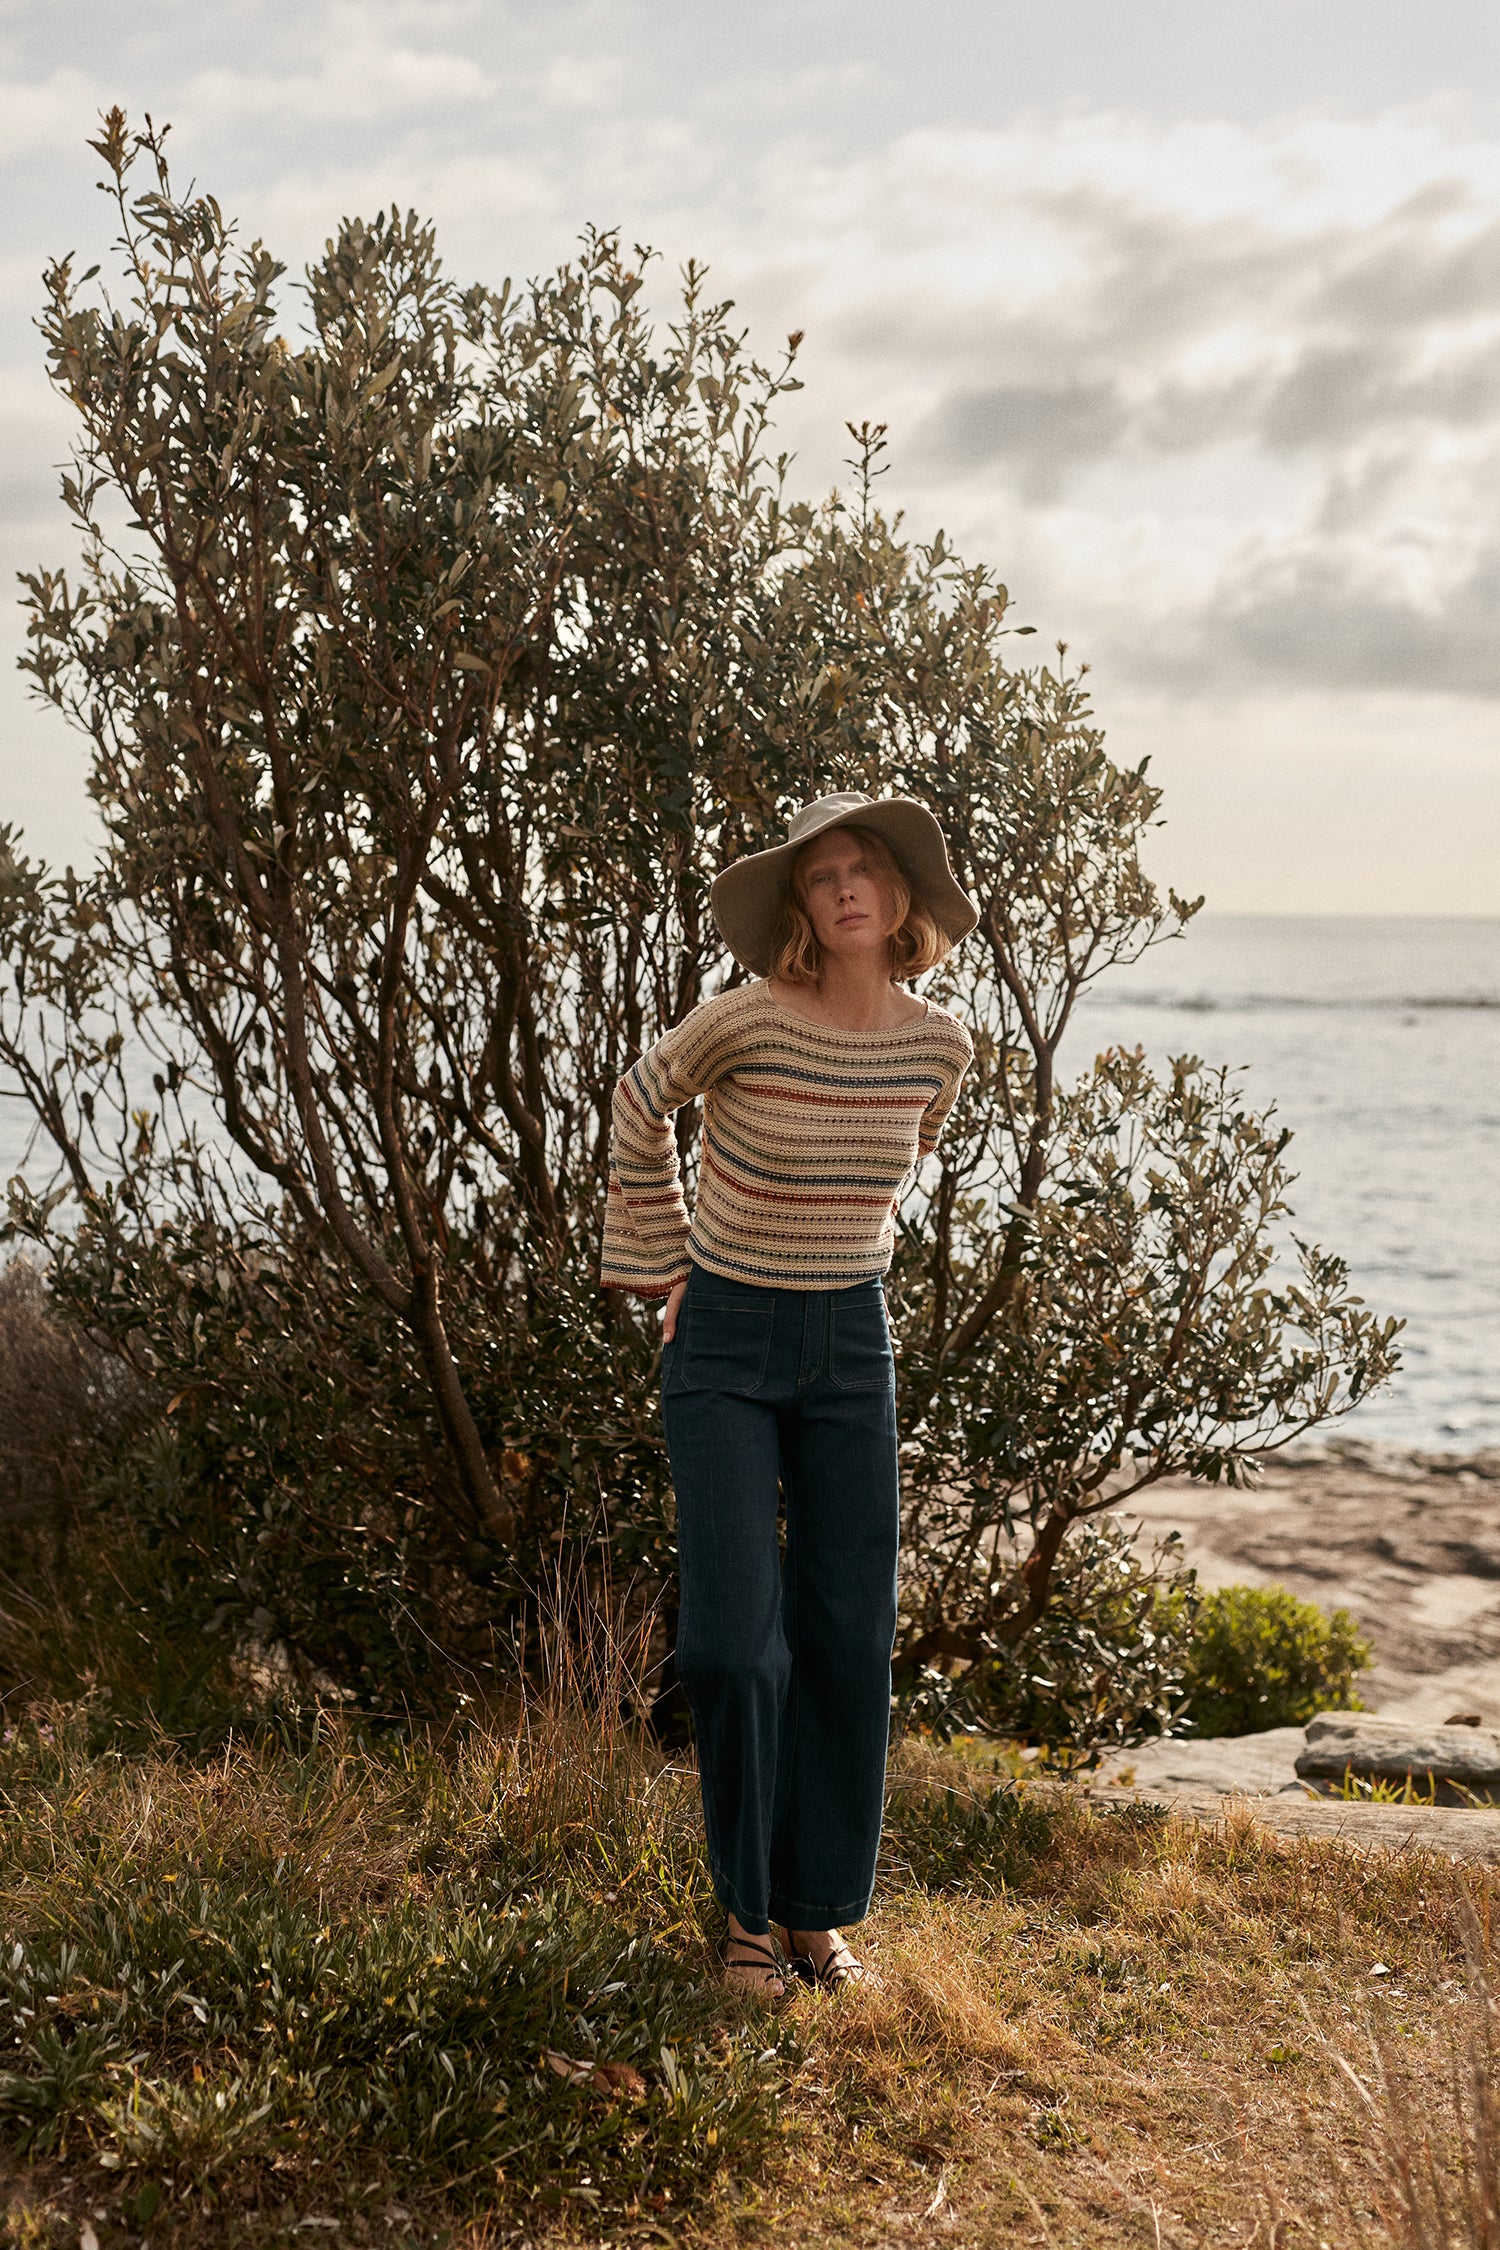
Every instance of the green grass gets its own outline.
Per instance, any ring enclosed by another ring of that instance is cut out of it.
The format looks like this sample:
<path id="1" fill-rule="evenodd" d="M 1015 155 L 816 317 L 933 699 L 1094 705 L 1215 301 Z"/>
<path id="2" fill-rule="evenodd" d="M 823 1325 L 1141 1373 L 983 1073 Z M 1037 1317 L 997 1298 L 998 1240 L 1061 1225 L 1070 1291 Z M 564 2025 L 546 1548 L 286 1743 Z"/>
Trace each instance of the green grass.
<path id="1" fill-rule="evenodd" d="M 969 1897 L 992 1897 L 1020 1887 L 1031 1876 L 1051 1841 L 1056 1816 L 1012 1782 L 958 1785 L 939 1769 L 896 1772 L 890 1792 L 882 1856 L 883 1873 L 892 1885 L 932 1892 L 957 1892 Z"/>
<path id="2" fill-rule="evenodd" d="M 774 2139 L 791 2023 L 727 2014 L 706 1969 L 713 1916 L 685 1777 L 654 1772 L 622 1746 L 601 1761 L 548 1725 L 499 1740 L 476 1734 L 453 1755 L 327 1742 L 307 1754 L 234 1753 L 210 1767 L 95 1753 L 60 1712 L 50 1728 L 23 1726 L 0 1755 L 0 1805 L 8 1841 L 0 1977 L 0 2122 L 18 2154 L 90 2167 L 124 2212 L 245 2223 L 287 2213 L 368 2200 L 401 2209 L 434 2198 L 458 2217 L 504 2199 L 602 2216 L 700 2201 L 728 2154 L 750 2162 Z"/>

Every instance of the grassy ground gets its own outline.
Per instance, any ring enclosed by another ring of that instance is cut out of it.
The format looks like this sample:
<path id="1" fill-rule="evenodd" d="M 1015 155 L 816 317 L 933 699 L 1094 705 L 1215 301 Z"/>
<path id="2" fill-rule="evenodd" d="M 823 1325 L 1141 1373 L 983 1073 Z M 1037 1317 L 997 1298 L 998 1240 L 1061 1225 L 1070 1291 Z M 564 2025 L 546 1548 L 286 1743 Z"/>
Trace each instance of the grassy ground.
<path id="1" fill-rule="evenodd" d="M 563 2239 L 758 2243 L 1329 2244 L 1382 2239 L 1368 2117 L 1333 2052 L 1368 2065 L 1368 2013 L 1377 1999 L 1409 2113 L 1440 2107 L 1456 2023 L 1469 2022 L 1462 1930 L 1468 1900 L 1488 1928 L 1489 1877 L 1414 1853 L 1363 1859 L 1337 1846 L 1279 1843 L 1248 1824 L 1205 1832 L 1148 1809 L 1093 1810 L 1065 1792 L 1024 1791 L 918 1745 L 897 1754 L 878 1905 L 861 1938 L 880 1988 L 768 2011 L 727 1999 L 713 1980 L 717 1917 L 704 1874 L 692 1774 L 555 1708 L 438 1747 L 374 1746 L 334 1730 L 300 1746 L 232 1747 L 211 1761 L 119 1747 L 86 1709 L 22 1724 L 0 1750 L 0 2048 L 7 2240 L 15 2244 L 430 2244 L 463 2249 Z"/>

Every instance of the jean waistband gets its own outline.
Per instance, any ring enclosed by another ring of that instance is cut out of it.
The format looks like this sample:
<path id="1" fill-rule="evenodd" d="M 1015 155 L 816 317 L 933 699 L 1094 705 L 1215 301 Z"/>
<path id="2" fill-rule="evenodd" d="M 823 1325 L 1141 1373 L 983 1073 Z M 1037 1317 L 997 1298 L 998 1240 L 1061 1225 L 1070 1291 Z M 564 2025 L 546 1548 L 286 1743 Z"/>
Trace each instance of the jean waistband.
<path id="1" fill-rule="evenodd" d="M 688 1283 L 689 1295 L 696 1295 L 708 1290 L 722 1302 L 743 1301 L 747 1304 L 757 1304 L 772 1300 L 783 1299 L 793 1304 L 822 1299 L 853 1301 L 866 1296 L 884 1296 L 884 1277 L 877 1275 L 854 1283 L 827 1289 L 804 1290 L 755 1284 L 724 1276 L 691 1262 Z"/>

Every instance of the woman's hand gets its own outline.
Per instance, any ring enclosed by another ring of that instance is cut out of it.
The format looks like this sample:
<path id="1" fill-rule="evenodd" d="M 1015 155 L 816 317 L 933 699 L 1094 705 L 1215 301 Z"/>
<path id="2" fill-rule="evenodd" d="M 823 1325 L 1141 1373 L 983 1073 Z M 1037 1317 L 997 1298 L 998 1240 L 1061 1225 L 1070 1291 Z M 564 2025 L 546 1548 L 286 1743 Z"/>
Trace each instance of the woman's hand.
<path id="1" fill-rule="evenodd" d="M 688 1283 L 684 1280 L 673 1286 L 664 1302 L 663 1329 L 663 1344 L 671 1343 L 675 1336 L 679 1311 Z"/>

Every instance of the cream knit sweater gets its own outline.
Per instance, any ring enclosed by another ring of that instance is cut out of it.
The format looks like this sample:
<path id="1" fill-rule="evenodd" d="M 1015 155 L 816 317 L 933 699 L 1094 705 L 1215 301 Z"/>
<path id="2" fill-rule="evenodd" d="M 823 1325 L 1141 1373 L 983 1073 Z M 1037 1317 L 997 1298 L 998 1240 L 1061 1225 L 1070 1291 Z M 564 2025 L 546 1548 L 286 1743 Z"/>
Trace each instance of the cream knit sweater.
<path id="1" fill-rule="evenodd" d="M 806 1291 L 840 1288 L 882 1274 L 892 1261 L 896 1201 L 915 1164 L 933 1149 L 974 1049 L 958 1019 L 929 1002 L 923 1015 L 886 1032 L 844 1032 L 807 1022 L 779 1005 L 764 980 L 709 999 L 655 1043 L 623 1077 L 614 1096 L 612 1160 L 602 1265 L 603 1285 L 651 1296 L 665 1295 L 696 1264 L 713 1273 L 753 1284 Z M 700 1094 L 705 1101 L 697 1208 L 688 1218 L 670 1113 Z"/>

